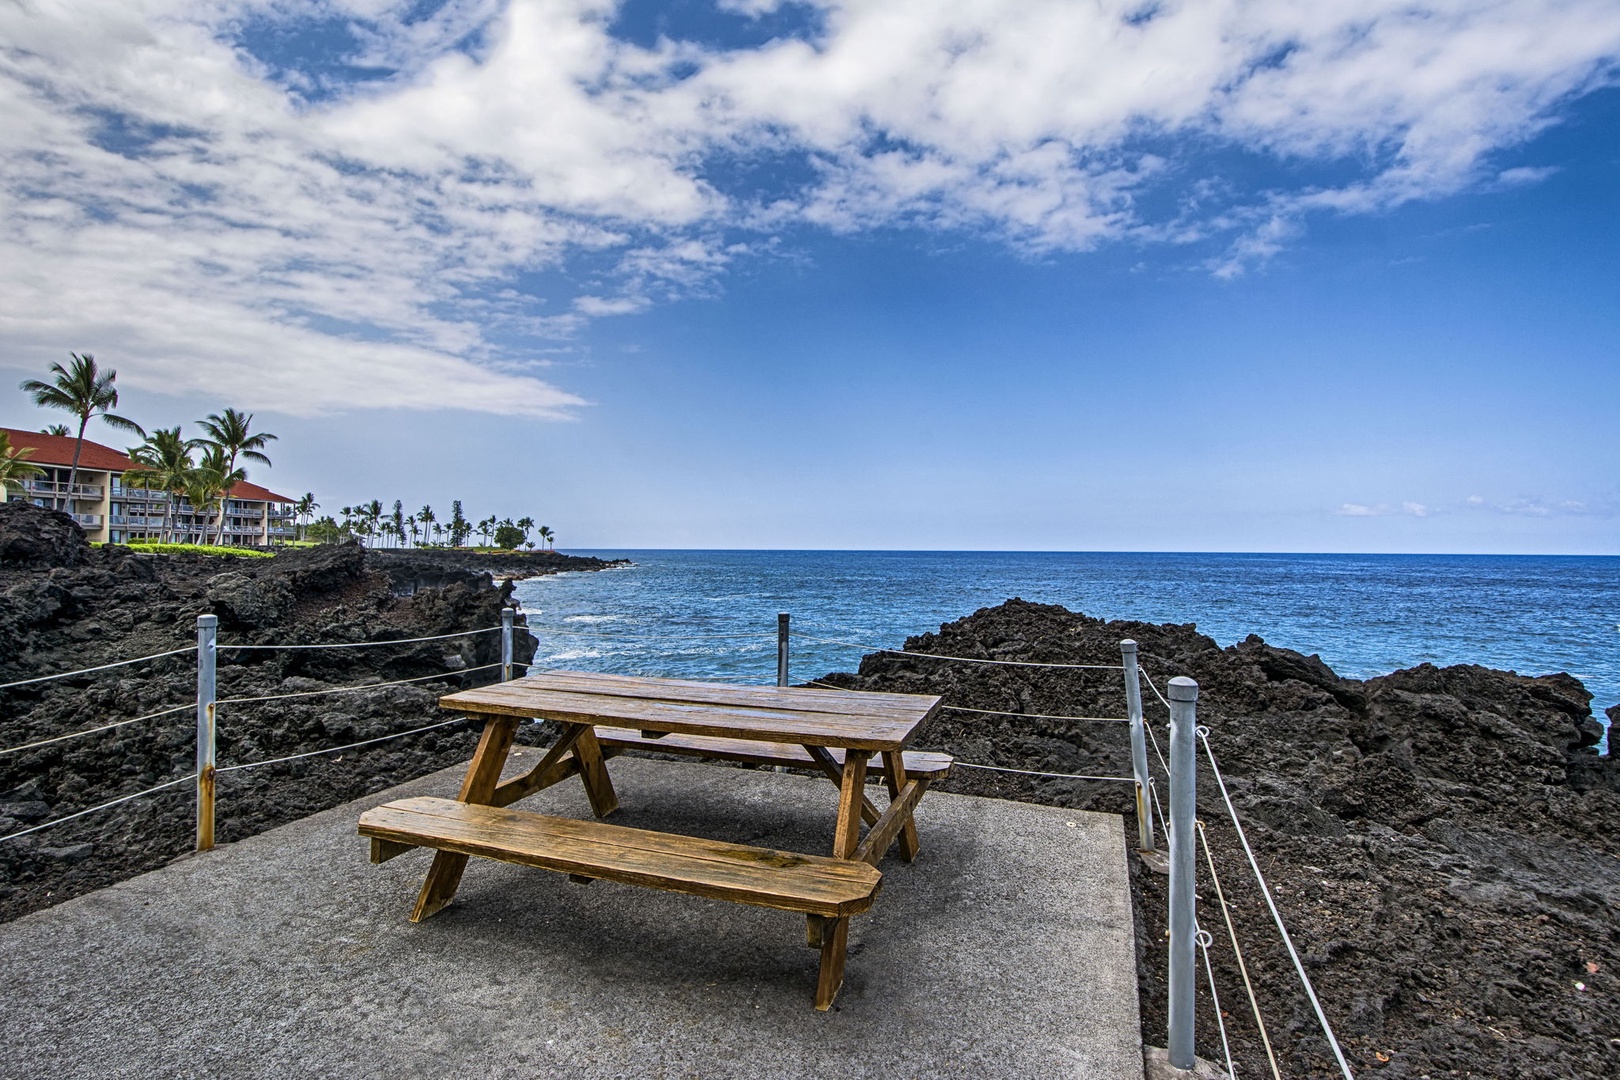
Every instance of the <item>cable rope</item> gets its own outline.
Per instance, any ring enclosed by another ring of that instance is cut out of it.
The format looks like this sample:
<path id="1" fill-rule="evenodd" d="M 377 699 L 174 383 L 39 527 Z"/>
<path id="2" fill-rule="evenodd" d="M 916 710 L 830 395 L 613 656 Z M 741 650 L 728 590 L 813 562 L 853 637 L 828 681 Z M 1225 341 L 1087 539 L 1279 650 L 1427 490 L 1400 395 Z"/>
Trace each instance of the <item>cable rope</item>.
<path id="1" fill-rule="evenodd" d="M 475 667 L 423 676 L 373 683 L 342 687 L 268 695 L 222 698 L 215 701 L 218 705 L 261 702 L 373 690 L 394 686 L 434 680 L 451 679 L 478 672 L 503 667 L 500 662 Z"/>
<path id="2" fill-rule="evenodd" d="M 26 685 L 83 675 L 157 659 L 196 651 L 196 645 L 182 648 L 69 672 L 31 678 L 0 684 L 0 690 Z"/>
<path id="3" fill-rule="evenodd" d="M 197 774 L 193 773 L 117 799 L 1 837 L 0 842 L 17 838 L 47 828 L 163 790 L 195 779 Z"/>
<path id="4" fill-rule="evenodd" d="M 439 723 L 349 744 L 259 761 L 219 767 L 215 771 L 219 773 L 231 772 L 249 769 L 341 751 L 391 740 L 464 722 L 470 718 L 462 716 Z"/>
<path id="5" fill-rule="evenodd" d="M 1161 703 L 1169 711 L 1170 705 L 1164 694 L 1160 692 L 1150 676 L 1143 669 L 1139 668 L 1138 673 Z"/>
<path id="6" fill-rule="evenodd" d="M 1245 854 L 1258 882 L 1272 916 L 1342 1073 L 1346 1080 L 1353 1080 L 1352 1073 L 1318 999 L 1313 986 L 1288 932 L 1248 841 L 1208 741 L 1208 727 L 1200 726 L 1195 729 L 1203 745 L 1215 778 Z"/>
<path id="7" fill-rule="evenodd" d="M 1281 1080 L 1281 1074 L 1237 936 L 1229 905 L 1217 873 L 1205 832 L 1204 822 L 1200 820 L 1195 822 L 1197 832 L 1233 948 L 1245 990 L 1260 1033 L 1274 1080 Z"/>
<path id="8" fill-rule="evenodd" d="M 862 650 L 872 653 L 888 654 L 910 658 L 924 658 L 993 665 L 1057 669 L 1092 670 L 1124 670 L 1122 665 L 1054 663 L 973 658 L 898 650 L 838 640 L 806 637 L 802 639 L 821 644 L 835 645 Z"/>
<path id="9" fill-rule="evenodd" d="M 646 635 L 621 635 L 608 632 L 559 629 L 529 626 L 530 634 L 611 639 L 617 641 L 656 641 L 735 640 L 768 638 L 773 639 L 777 636 L 772 632 L 759 631 L 747 633 Z"/>
<path id="10" fill-rule="evenodd" d="M 1034 719 L 1129 724 L 1129 718 L 1123 718 L 1038 714 L 960 706 L 940 706 L 943 710 L 948 711 L 980 713 Z"/>
<path id="11" fill-rule="evenodd" d="M 497 626 L 462 632 L 413 638 L 325 644 L 278 644 L 266 645 L 218 643 L 217 650 L 266 651 L 315 650 L 347 648 L 361 648 L 419 643 L 465 637 L 500 631 L 502 627 Z M 514 624 L 514 629 L 529 629 L 523 625 Z"/>
<path id="12" fill-rule="evenodd" d="M 1209 947 L 1213 942 L 1213 935 L 1197 926 L 1195 938 L 1202 955 L 1208 983 L 1223 1047 L 1223 1051 L 1227 1066 L 1228 1077 L 1235 1080 L 1237 1076 L 1233 1062 L 1224 1017 L 1221 1010 L 1219 997 L 1209 956 Z"/>
<path id="13" fill-rule="evenodd" d="M 71 733 L 40 740 L 1 750 L 1 756 L 113 729 L 147 720 L 182 712 L 190 711 L 196 709 L 195 702 L 170 708 L 157 712 Z"/>
<path id="14" fill-rule="evenodd" d="M 1040 777 L 1096 781 L 1111 781 L 1135 783 L 1135 777 L 1103 776 L 1049 772 L 975 764 L 956 760 L 953 765 L 967 768 Z"/>

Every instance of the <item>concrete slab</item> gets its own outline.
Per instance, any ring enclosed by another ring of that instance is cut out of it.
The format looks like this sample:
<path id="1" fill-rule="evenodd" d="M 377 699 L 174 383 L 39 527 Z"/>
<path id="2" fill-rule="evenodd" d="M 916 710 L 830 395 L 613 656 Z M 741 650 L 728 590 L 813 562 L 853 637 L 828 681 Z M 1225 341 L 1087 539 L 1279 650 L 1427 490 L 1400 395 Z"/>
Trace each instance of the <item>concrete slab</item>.
<path id="1" fill-rule="evenodd" d="M 455 794 L 461 770 L 440 773 L 0 926 L 0 1072 L 9 1077 L 532 1077 L 825 1077 L 1140 1078 L 1143 1070 L 1122 818 L 933 792 L 917 810 L 924 851 L 915 864 L 885 861 L 885 887 L 871 913 L 854 919 L 846 984 L 832 1013 L 811 1008 L 817 955 L 803 945 L 803 919 L 784 913 L 600 882 L 578 887 L 559 875 L 475 859 L 451 908 L 418 927 L 405 921 L 429 855 L 416 851 L 375 868 L 354 826 L 361 809 L 405 794 Z M 824 779 L 620 757 L 611 766 L 623 807 L 614 822 L 820 853 L 829 847 L 837 792 Z M 521 804 L 547 812 L 589 817 L 582 789 L 568 782 Z"/>

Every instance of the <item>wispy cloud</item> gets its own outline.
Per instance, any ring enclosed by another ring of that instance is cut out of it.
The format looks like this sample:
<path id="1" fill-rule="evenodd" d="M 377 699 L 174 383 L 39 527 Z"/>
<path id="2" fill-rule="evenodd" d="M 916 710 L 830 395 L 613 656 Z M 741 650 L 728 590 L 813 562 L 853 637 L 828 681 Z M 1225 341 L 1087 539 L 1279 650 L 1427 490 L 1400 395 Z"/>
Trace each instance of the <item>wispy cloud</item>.
<path id="1" fill-rule="evenodd" d="M 471 409 L 562 417 L 581 403 L 511 356 L 577 332 L 583 321 L 706 290 L 730 265 L 793 225 L 852 231 L 901 223 L 982 234 L 1031 251 L 1082 250 L 1121 239 L 1223 245 L 1210 270 L 1229 277 L 1282 251 L 1313 213 L 1366 213 L 1476 185 L 1534 183 L 1546 170 L 1492 166 L 1493 155 L 1553 123 L 1560 102 L 1612 79 L 1620 40 L 1620 9 L 1607 0 L 1399 0 L 1340 6 L 1271 0 L 1142 5 L 1133 2 L 942 5 L 930 0 L 819 3 L 813 31 L 745 49 L 687 40 L 643 48 L 612 37 L 612 0 L 452 0 L 426 13 L 404 0 L 66 0 L 0 9 L 0 356 L 31 368 L 71 347 L 111 348 L 129 384 L 230 396 L 245 406 L 308 413 L 366 406 Z M 1236 149 L 1286 166 L 1274 187 L 1243 190 L 1215 171 L 1208 148 Z M 278 33 L 331 42 L 328 56 L 275 55 L 262 42 Z M 538 275 L 577 283 L 536 296 L 511 287 Z M 773 0 L 726 0 L 730 11 L 768 15 Z M 1184 197 L 1149 201 L 1172 184 Z"/>

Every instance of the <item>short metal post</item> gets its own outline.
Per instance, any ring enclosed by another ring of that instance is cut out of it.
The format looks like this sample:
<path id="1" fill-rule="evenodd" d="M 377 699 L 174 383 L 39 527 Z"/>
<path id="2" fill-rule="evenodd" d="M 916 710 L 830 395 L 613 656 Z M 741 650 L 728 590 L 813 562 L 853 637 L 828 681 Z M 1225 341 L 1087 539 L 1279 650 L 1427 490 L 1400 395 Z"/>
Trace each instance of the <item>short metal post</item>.
<path id="1" fill-rule="evenodd" d="M 777 661 L 777 685 L 781 687 L 789 687 L 789 664 L 790 614 L 782 611 L 778 615 L 777 632 L 778 638 Z"/>
<path id="2" fill-rule="evenodd" d="M 501 681 L 510 681 L 513 676 L 513 642 L 515 609 L 511 607 L 504 607 L 501 612 L 501 662 L 502 666 Z"/>
<path id="3" fill-rule="evenodd" d="M 215 821 L 215 782 L 216 654 L 218 617 L 214 615 L 200 615 L 196 621 L 197 647 L 197 708 L 196 789 L 197 797 L 196 820 L 196 851 L 210 851 L 214 845 Z"/>
<path id="4" fill-rule="evenodd" d="M 1134 640 L 1125 639 L 1120 644 L 1124 673 L 1124 685 L 1130 729 L 1132 765 L 1135 782 L 1136 806 L 1139 834 L 1139 849 L 1148 852 L 1156 850 L 1151 810 L 1150 775 L 1147 762 L 1146 741 L 1138 667 L 1138 646 Z"/>
<path id="5" fill-rule="evenodd" d="M 1168 683 L 1171 723 L 1169 755 L 1170 782 L 1169 861 L 1169 923 L 1170 931 L 1168 1029 L 1169 1064 L 1178 1069 L 1191 1069 L 1195 1066 L 1194 1025 L 1196 939 L 1195 844 L 1196 780 L 1195 759 L 1197 682 L 1185 677 L 1174 677 Z"/>

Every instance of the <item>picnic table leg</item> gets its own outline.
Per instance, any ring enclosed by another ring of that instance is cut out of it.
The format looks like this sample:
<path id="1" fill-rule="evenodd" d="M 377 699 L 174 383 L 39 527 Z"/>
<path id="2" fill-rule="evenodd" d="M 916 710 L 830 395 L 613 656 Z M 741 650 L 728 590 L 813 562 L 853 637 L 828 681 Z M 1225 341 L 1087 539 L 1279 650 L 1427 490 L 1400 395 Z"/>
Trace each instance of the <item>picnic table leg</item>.
<path id="1" fill-rule="evenodd" d="M 599 818 L 604 818 L 619 808 L 619 804 L 606 767 L 599 743 L 592 728 L 586 726 L 574 743 L 573 752 L 580 766 L 580 772 L 594 815 Z"/>
<path id="2" fill-rule="evenodd" d="M 489 805 L 515 736 L 518 717 L 491 716 L 487 721 L 458 797 L 461 802 Z M 409 921 L 420 922 L 441 910 L 453 897 L 468 861 L 468 855 L 437 851 Z"/>
<path id="3" fill-rule="evenodd" d="M 820 948 L 820 965 L 814 1003 L 818 1010 L 824 1011 L 830 1008 L 842 984 L 846 957 L 849 920 L 848 916 L 812 918 L 807 921 L 807 940 L 817 940 Z M 858 847 L 864 797 L 864 786 L 869 754 L 865 750 L 847 750 L 842 776 L 838 817 L 833 848 L 834 858 L 852 859 Z"/>
<path id="4" fill-rule="evenodd" d="M 902 751 L 885 751 L 884 756 L 885 766 L 885 781 L 891 802 L 898 797 L 905 788 L 907 780 Z M 919 851 L 919 842 L 916 828 L 913 818 L 908 817 L 903 827 L 899 842 L 902 858 L 908 862 L 913 861 Z"/>
<path id="5" fill-rule="evenodd" d="M 820 948 L 821 958 L 814 1003 L 817 1010 L 825 1011 L 830 1008 L 842 984 L 844 973 L 849 923 L 849 917 L 825 918 Z"/>

